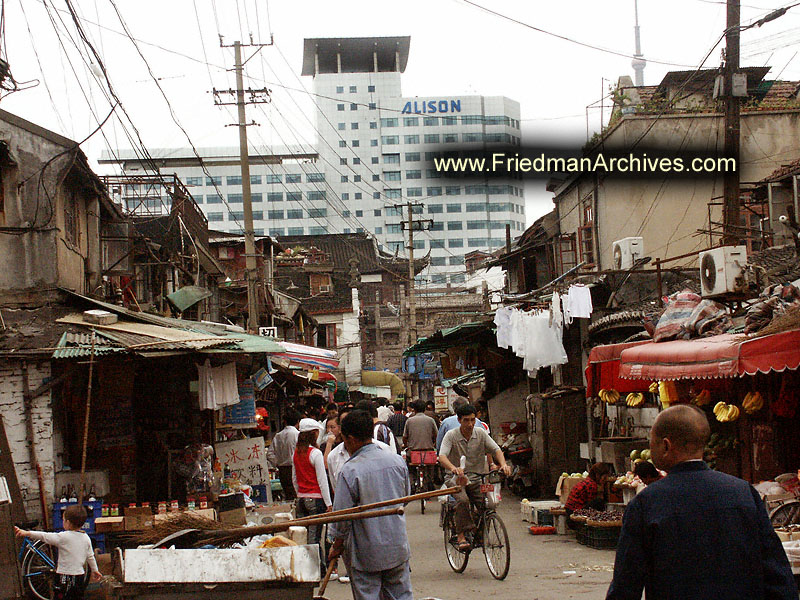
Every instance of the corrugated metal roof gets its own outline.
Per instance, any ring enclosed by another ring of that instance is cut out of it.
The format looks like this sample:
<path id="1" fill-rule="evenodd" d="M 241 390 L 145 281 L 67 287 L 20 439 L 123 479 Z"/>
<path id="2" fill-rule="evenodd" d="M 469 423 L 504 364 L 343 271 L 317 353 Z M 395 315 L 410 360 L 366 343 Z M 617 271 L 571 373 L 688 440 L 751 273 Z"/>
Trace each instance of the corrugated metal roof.
<path id="1" fill-rule="evenodd" d="M 77 332 L 66 331 L 62 336 L 57 345 L 58 349 L 53 353 L 52 358 L 57 359 L 77 358 L 88 357 L 93 354 L 99 356 L 123 351 L 126 349 L 120 346 L 109 344 L 109 341 L 99 336 L 95 338 L 93 347 L 91 333 Z"/>
<path id="2" fill-rule="evenodd" d="M 285 348 L 271 338 L 263 336 L 259 336 L 243 333 L 230 332 L 222 336 L 231 347 L 209 349 L 205 352 L 218 353 L 232 352 L 257 353 L 268 353 L 273 354 L 286 352 Z"/>

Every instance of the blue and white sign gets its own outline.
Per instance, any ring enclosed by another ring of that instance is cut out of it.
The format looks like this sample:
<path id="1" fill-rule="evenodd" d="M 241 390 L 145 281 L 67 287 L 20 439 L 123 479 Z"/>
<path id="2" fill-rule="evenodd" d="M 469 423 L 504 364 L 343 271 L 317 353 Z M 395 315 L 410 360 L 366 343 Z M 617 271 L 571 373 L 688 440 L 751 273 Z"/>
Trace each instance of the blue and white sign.
<path id="1" fill-rule="evenodd" d="M 461 113 L 461 100 L 429 100 L 427 101 L 410 101 L 405 104 L 402 110 L 402 114 L 424 114 L 447 113 Z"/>

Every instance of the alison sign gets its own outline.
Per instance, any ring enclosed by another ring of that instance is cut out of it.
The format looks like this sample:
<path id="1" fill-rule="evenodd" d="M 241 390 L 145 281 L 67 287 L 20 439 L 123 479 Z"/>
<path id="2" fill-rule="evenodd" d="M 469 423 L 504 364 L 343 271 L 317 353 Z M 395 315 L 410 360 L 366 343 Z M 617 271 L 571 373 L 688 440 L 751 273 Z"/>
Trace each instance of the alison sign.
<path id="1" fill-rule="evenodd" d="M 427 101 L 410 101 L 405 104 L 402 110 L 402 114 L 422 114 L 445 113 L 461 113 L 461 100 L 429 100 Z"/>

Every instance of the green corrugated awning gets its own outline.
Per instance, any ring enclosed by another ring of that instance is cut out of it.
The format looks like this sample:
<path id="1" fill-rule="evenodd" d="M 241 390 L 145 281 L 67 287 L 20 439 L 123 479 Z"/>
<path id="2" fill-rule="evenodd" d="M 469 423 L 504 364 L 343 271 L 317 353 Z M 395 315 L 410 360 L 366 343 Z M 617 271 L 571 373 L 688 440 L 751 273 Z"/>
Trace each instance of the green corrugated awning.
<path id="1" fill-rule="evenodd" d="M 206 353 L 264 353 L 273 354 L 286 352 L 285 348 L 278 343 L 272 338 L 264 336 L 260 336 L 244 333 L 226 332 L 222 337 L 238 343 L 238 346 L 230 348 L 213 348 L 203 351 Z"/>
<path id="2" fill-rule="evenodd" d="M 170 294 L 166 298 L 182 313 L 202 300 L 212 296 L 212 293 L 206 288 L 198 286 L 185 286 Z"/>
<path id="3" fill-rule="evenodd" d="M 492 330 L 494 326 L 493 321 L 483 321 L 479 322 L 474 322 L 440 330 L 428 337 L 419 339 L 416 344 L 412 345 L 404 351 L 403 356 L 410 356 L 437 351 L 443 351 L 455 346 L 466 345 L 472 343 L 473 339 L 481 334 Z"/>

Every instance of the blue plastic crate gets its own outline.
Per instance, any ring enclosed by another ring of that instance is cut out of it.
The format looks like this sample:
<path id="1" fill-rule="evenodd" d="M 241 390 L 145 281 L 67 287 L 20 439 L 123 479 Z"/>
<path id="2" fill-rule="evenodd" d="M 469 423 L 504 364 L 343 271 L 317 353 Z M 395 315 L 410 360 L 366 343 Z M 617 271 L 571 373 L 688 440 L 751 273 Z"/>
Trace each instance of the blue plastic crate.
<path id="1" fill-rule="evenodd" d="M 106 538 L 105 534 L 88 534 L 92 541 L 93 547 L 99 549 L 102 554 L 106 553 Z"/>
<path id="2" fill-rule="evenodd" d="M 103 502 L 101 500 L 91 502 L 87 501 L 82 503 L 87 510 L 88 516 L 86 521 L 82 528 L 86 533 L 93 534 L 95 531 L 95 519 L 101 517 L 102 508 Z M 53 530 L 60 531 L 64 530 L 63 523 L 63 512 L 69 506 L 78 504 L 76 502 L 70 503 L 71 502 L 64 503 L 58 502 L 53 504 Z"/>

